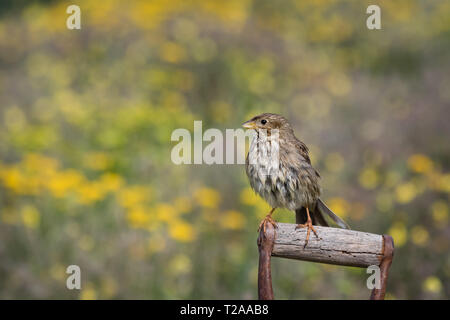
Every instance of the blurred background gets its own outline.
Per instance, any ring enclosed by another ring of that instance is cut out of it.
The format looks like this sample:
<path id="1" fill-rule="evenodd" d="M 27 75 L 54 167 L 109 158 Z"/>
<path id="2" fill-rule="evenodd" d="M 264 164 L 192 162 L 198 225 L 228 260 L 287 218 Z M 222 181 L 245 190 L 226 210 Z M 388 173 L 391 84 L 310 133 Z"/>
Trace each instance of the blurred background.
<path id="1" fill-rule="evenodd" d="M 450 85 L 450 1 L 356 1 L 271 1 L 267 0 L 187 1 L 75 1 L 81 8 L 81 30 L 66 29 L 68 1 L 7 1 L 0 2 L 0 298 L 81 299 L 257 299 L 257 226 L 270 207 L 250 190 L 243 165 L 174 165 L 170 159 L 172 130 L 179 128 L 193 129 L 193 120 L 203 120 L 203 128 L 239 128 L 242 122 L 261 112 L 282 113 L 292 122 L 297 136 L 310 147 L 313 164 L 322 174 L 323 200 L 356 230 L 393 235 L 396 249 L 387 289 L 387 299 L 448 299 L 450 295 L 450 235 L 449 216 L 450 172 L 449 127 Z M 277 299 L 368 299 L 366 270 L 273 258 L 273 286 Z M 67 290 L 65 269 L 72 264 L 81 266 L 82 290 Z M 368 30 L 366 8 L 372 3 L 381 7 L 382 30 Z M 274 216 L 277 221 L 295 223 L 294 213 L 281 209 Z"/>

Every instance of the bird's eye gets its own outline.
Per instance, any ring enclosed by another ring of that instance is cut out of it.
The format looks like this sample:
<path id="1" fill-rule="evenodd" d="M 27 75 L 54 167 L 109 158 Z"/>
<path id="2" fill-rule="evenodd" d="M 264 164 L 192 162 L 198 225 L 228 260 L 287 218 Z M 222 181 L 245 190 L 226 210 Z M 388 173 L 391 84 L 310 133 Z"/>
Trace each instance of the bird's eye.
<path id="1" fill-rule="evenodd" d="M 267 122 L 267 120 L 263 119 L 262 121 L 261 119 L 261 124 L 265 125 Z"/>

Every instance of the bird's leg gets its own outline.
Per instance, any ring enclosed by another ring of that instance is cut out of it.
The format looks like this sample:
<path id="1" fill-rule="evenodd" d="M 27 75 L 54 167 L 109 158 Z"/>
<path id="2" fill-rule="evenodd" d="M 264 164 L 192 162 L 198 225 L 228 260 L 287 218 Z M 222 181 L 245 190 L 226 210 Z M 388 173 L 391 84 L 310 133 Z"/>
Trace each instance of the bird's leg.
<path id="1" fill-rule="evenodd" d="M 272 208 L 271 210 L 261 222 L 258 229 L 258 233 L 261 229 L 262 226 L 265 233 L 266 230 L 266 225 L 267 223 L 271 223 L 276 229 L 277 227 L 276 222 L 272 219 L 272 215 L 276 208 Z"/>
<path id="2" fill-rule="evenodd" d="M 312 230 L 318 239 L 318 235 L 312 224 L 312 220 L 311 220 L 308 207 L 306 207 L 307 216 L 307 220 L 305 224 L 298 224 L 295 229 L 299 228 L 303 228 L 306 227 L 307 229 L 307 234 L 305 244 L 305 248 L 309 240 L 310 232 Z"/>

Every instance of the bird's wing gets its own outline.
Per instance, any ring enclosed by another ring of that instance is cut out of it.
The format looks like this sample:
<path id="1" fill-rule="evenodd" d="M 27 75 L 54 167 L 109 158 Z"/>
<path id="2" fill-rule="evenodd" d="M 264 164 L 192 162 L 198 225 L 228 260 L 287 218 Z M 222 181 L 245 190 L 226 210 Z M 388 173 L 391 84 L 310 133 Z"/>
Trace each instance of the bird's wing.
<path id="1" fill-rule="evenodd" d="M 295 139 L 295 145 L 300 154 L 304 159 L 307 163 L 311 164 L 310 158 L 309 155 L 309 150 L 307 146 L 301 141 L 296 138 Z"/>
<path id="2" fill-rule="evenodd" d="M 309 150 L 307 146 L 303 142 L 296 138 L 295 137 L 295 142 L 296 148 L 303 159 L 301 159 L 307 162 L 307 163 L 311 165 L 311 162 L 309 154 Z M 320 178 L 320 176 L 319 172 L 315 169 L 313 168 L 315 172 L 316 176 Z"/>

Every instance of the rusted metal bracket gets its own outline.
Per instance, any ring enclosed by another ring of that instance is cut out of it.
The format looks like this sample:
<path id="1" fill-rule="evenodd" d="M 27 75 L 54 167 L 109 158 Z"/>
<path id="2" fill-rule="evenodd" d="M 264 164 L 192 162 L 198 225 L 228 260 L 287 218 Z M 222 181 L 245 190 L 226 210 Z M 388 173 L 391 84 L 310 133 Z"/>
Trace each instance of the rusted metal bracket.
<path id="1" fill-rule="evenodd" d="M 275 240 L 275 229 L 270 223 L 266 225 L 265 231 L 262 227 L 257 241 L 259 250 L 259 257 L 258 280 L 258 296 L 260 300 L 273 300 L 274 298 L 271 275 L 271 256 Z"/>
<path id="2" fill-rule="evenodd" d="M 258 298 L 261 300 L 273 300 L 274 298 L 271 275 L 271 258 L 276 240 L 276 229 L 268 222 L 265 229 L 261 228 L 257 242 L 259 250 L 258 290 Z M 380 289 L 373 289 L 370 298 L 372 300 L 384 300 L 389 270 L 392 263 L 394 251 L 394 245 L 392 237 L 388 235 L 382 235 L 382 249 L 380 244 L 377 256 L 379 258 L 380 276 Z M 337 264 L 333 262 L 320 260 L 319 262 Z M 364 266 L 361 264 L 356 266 L 366 267 L 371 263 L 368 263 Z M 345 265 L 353 265 L 355 264 L 339 263 Z M 308 260 L 306 257 L 300 260 Z"/>
<path id="3" fill-rule="evenodd" d="M 371 300 L 384 300 L 386 290 L 386 286 L 390 267 L 392 263 L 394 252 L 394 245 L 393 238 L 388 235 L 383 235 L 383 256 L 380 263 L 380 276 L 381 288 L 379 289 L 374 288 L 370 297 Z"/>

